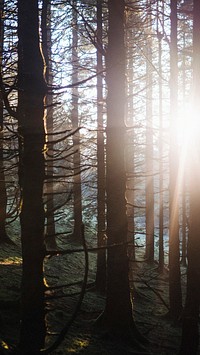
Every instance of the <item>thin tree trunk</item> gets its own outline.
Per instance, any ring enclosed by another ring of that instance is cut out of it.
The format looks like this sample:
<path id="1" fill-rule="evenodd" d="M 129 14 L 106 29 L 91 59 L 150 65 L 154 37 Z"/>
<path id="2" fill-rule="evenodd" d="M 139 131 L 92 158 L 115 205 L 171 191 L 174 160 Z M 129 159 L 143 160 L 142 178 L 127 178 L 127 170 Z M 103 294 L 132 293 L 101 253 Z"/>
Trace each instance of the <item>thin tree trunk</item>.
<path id="1" fill-rule="evenodd" d="M 103 112 L 103 79 L 101 75 L 97 75 L 97 125 L 98 129 L 97 134 L 97 195 L 97 215 L 98 231 L 97 233 L 98 247 L 104 246 L 106 245 L 105 226 L 105 152 L 104 135 Z M 97 256 L 96 289 L 102 292 L 105 292 L 106 280 L 106 250 L 99 250 Z M 98 43 L 97 50 L 97 73 L 102 72 L 103 66 L 103 61 L 102 54 L 100 49 L 102 46 L 102 0 L 97 0 L 97 39 Z"/>
<path id="2" fill-rule="evenodd" d="M 151 36 L 147 35 L 147 39 L 146 43 L 147 49 L 147 61 L 146 68 L 147 72 L 146 91 L 146 184 L 145 188 L 146 208 L 145 213 L 146 211 L 146 259 L 150 262 L 154 261 L 154 190 L 153 167 L 153 133 L 152 110 L 152 87 L 153 83 L 152 76 L 152 68 L 151 64 L 152 60 L 152 43 Z M 151 16 L 148 12 L 148 26 L 147 28 L 148 32 L 151 32 Z M 151 10 L 151 6 L 147 0 L 148 9 Z"/>
<path id="3" fill-rule="evenodd" d="M 80 167 L 81 163 L 80 148 L 80 133 L 78 129 L 77 131 L 73 136 L 73 148 L 74 146 L 73 163 L 74 174 L 73 181 L 74 205 L 74 228 L 73 235 L 75 240 L 80 241 L 81 239 L 82 214 L 82 199 L 81 176 Z M 72 120 L 72 125 L 73 131 L 79 127 L 78 100 L 78 88 L 74 84 L 78 82 L 78 63 L 79 63 L 77 46 L 78 48 L 78 34 L 77 11 L 75 10 L 76 2 L 77 1 L 73 1 L 72 14 L 73 18 L 72 39 L 72 85 L 74 85 L 72 89 L 72 110 L 71 114 Z"/>
<path id="4" fill-rule="evenodd" d="M 0 243 L 7 241 L 9 241 L 9 239 L 6 232 L 6 214 L 7 200 L 6 187 L 4 171 L 3 156 L 3 99 L 2 92 L 0 89 Z M 4 30 L 4 22 L 3 18 L 4 0 L 0 0 L 0 75 L 1 79 L 0 82 L 2 82 L 2 63 L 3 52 Z"/>
<path id="5" fill-rule="evenodd" d="M 55 231 L 54 210 L 53 180 L 53 144 L 52 142 L 53 138 L 52 134 L 53 130 L 53 107 L 52 94 L 48 94 L 50 95 L 46 95 L 45 102 L 46 107 L 45 114 L 45 119 L 47 138 L 47 147 L 46 156 L 47 160 L 46 165 L 46 173 L 50 178 L 47 183 L 46 186 L 47 197 L 46 202 L 46 209 L 47 221 L 45 238 L 45 242 L 47 249 L 56 249 Z M 49 87 L 53 86 L 52 85 L 52 76 L 51 53 L 51 44 L 52 46 L 51 37 L 51 7 L 50 0 L 43 0 L 42 12 L 41 19 L 42 41 L 42 49 L 45 62 L 45 79 Z"/>
<path id="6" fill-rule="evenodd" d="M 187 250 L 187 210 L 186 206 L 187 202 L 186 193 L 186 182 L 185 175 L 184 175 L 182 183 L 182 251 L 181 262 L 183 266 L 186 266 Z M 183 88 L 183 103 L 185 103 L 186 97 L 186 77 L 185 79 L 186 73 L 186 60 L 184 52 L 182 62 L 184 63 L 182 64 L 183 68 L 182 67 L 183 75 L 183 84 L 182 82 Z M 183 37 L 184 35 L 183 41 L 184 41 L 183 45 L 184 49 L 186 45 L 185 40 L 185 31 L 183 31 Z"/>
<path id="7" fill-rule="evenodd" d="M 44 114 L 43 102 L 46 91 L 46 86 L 43 76 L 43 62 L 39 46 L 38 1 L 18 0 L 18 102 L 19 133 L 22 138 L 22 146 L 20 170 L 21 192 L 22 200 L 20 218 L 23 266 L 22 285 L 22 295 L 21 300 L 22 306 L 20 340 L 20 353 L 25 354 L 35 354 L 40 348 L 44 346 L 45 330 L 44 313 L 44 293 L 43 270 L 44 246 L 44 212 L 42 195 L 43 193 L 43 184 L 45 172 L 44 157 L 44 151 L 45 135 L 43 118 Z"/>
<path id="8" fill-rule="evenodd" d="M 171 36 L 170 59 L 171 76 L 170 97 L 171 112 L 170 133 L 170 170 L 169 193 L 169 291 L 170 313 L 173 318 L 177 318 L 181 315 L 182 305 L 181 276 L 180 269 L 180 252 L 179 229 L 179 192 L 180 181 L 178 171 L 179 173 L 178 160 L 178 149 L 176 131 L 177 107 L 178 97 L 177 99 L 178 89 L 178 78 L 177 55 L 177 0 L 171 0 Z"/>
<path id="9" fill-rule="evenodd" d="M 134 82 L 133 84 L 134 77 L 133 79 L 134 73 L 133 68 L 134 64 L 133 60 L 134 52 L 133 46 L 134 36 L 134 31 L 129 29 L 127 36 L 127 40 L 129 44 L 128 49 L 128 60 L 127 69 L 128 83 L 127 92 L 128 96 L 127 109 L 127 126 L 129 126 L 133 129 L 127 134 L 126 159 L 127 186 L 126 196 L 127 202 L 128 231 L 127 240 L 129 244 L 128 249 L 128 255 L 130 260 L 134 261 L 136 257 L 135 252 L 135 206 L 134 208 L 135 200 L 135 188 L 134 190 L 135 182 L 134 174 L 135 168 L 135 152 L 134 137 L 135 133 L 134 126 L 134 106 L 133 102 L 134 98 L 133 94 Z"/>
<path id="10" fill-rule="evenodd" d="M 164 266 L 164 235 L 163 237 L 164 231 L 164 209 L 163 202 L 164 204 L 163 197 L 163 97 L 162 76 L 162 43 L 163 33 L 162 35 L 163 27 L 160 32 L 159 25 L 159 10 L 163 11 L 162 12 L 162 26 L 164 26 L 164 18 L 163 20 L 164 12 L 164 4 L 161 10 L 157 0 L 157 29 L 158 47 L 158 51 L 159 81 L 159 135 L 159 268 L 162 273 Z"/>
<path id="11" fill-rule="evenodd" d="M 195 127 L 194 135 L 188 151 L 189 171 L 190 214 L 189 225 L 188 250 L 187 290 L 186 297 L 186 301 L 183 320 L 182 333 L 182 340 L 180 354 L 183 355 L 198 355 L 199 339 L 198 329 L 199 317 L 200 291 L 200 220 L 199 216 L 200 206 L 200 158 L 199 154 L 200 148 L 200 127 L 198 123 Z M 200 33 L 200 4 L 199 0 L 194 0 L 193 5 L 193 91 L 193 105 L 194 111 L 192 119 L 199 120 L 200 112 L 200 103 L 199 99 L 200 93 L 200 47 L 199 43 Z"/>

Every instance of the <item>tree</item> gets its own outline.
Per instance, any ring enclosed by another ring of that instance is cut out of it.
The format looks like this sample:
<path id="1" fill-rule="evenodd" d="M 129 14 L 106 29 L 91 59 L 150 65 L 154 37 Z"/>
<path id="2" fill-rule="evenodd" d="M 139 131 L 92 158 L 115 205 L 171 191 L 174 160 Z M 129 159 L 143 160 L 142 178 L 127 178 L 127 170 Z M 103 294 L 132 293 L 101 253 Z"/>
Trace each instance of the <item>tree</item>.
<path id="1" fill-rule="evenodd" d="M 0 243 L 7 241 L 9 241 L 9 239 L 6 232 L 6 215 L 7 199 L 6 188 L 4 171 L 3 158 L 3 107 L 4 109 L 3 101 L 3 97 L 2 90 L 0 90 Z M 0 2 L 0 78 L 1 88 L 2 86 L 2 63 L 3 51 L 4 31 L 4 22 L 3 18 L 4 8 L 4 1 L 2 0 Z"/>
<path id="2" fill-rule="evenodd" d="M 46 209 L 47 223 L 46 228 L 45 241 L 47 249 L 49 248 L 56 249 L 55 231 L 54 208 L 53 182 L 53 142 L 52 144 L 53 136 L 52 137 L 53 129 L 53 103 L 52 96 L 51 92 L 48 96 L 48 93 L 45 98 L 45 104 L 46 108 L 45 113 L 45 120 L 47 140 L 46 163 L 46 172 L 47 176 L 51 177 L 47 183 L 47 190 Z M 52 86 L 53 76 L 52 72 L 51 53 L 52 46 L 51 35 L 51 5 L 50 0 L 43 0 L 41 16 L 42 47 L 43 56 L 44 60 L 44 77 L 50 90 Z"/>
<path id="3" fill-rule="evenodd" d="M 72 110 L 71 114 L 72 120 L 72 128 L 77 131 L 73 134 L 73 145 L 74 149 L 73 156 L 73 166 L 74 172 L 73 183 L 74 205 L 73 210 L 74 208 L 74 228 L 73 235 L 75 240 L 80 241 L 81 239 L 82 214 L 82 205 L 81 172 L 81 168 L 80 145 L 80 132 L 78 128 L 79 126 L 78 102 L 79 96 L 77 84 L 78 80 L 78 70 L 79 66 L 78 49 L 78 21 L 76 7 L 76 1 L 73 1 L 72 12 L 73 21 L 72 34 Z"/>
<path id="4" fill-rule="evenodd" d="M 97 136 L 97 198 L 97 224 L 98 222 L 97 237 L 98 247 L 106 246 L 105 227 L 105 154 L 104 133 L 103 110 L 103 79 L 102 75 L 103 65 L 103 59 L 102 50 L 103 46 L 102 39 L 102 0 L 97 0 L 97 129 L 98 127 Z M 97 259 L 96 286 L 97 290 L 105 292 L 106 282 L 106 253 L 105 249 L 98 250 Z"/>
<path id="5" fill-rule="evenodd" d="M 107 97 L 107 125 L 106 132 L 107 136 L 106 147 L 106 179 L 107 213 L 107 232 L 108 244 L 107 267 L 107 290 L 105 310 L 100 318 L 106 330 L 113 335 L 136 343 L 140 336 L 135 325 L 132 314 L 132 304 L 130 296 L 129 278 L 128 280 L 129 268 L 127 254 L 127 222 L 125 193 L 126 183 L 124 157 L 125 141 L 126 132 L 124 119 L 125 99 L 125 55 L 124 32 L 124 17 L 125 5 L 123 0 L 117 2 L 114 0 L 108 0 L 109 18 L 108 46 L 106 56 L 106 79 L 108 92 Z M 118 246 L 112 247 L 116 244 L 121 244 Z"/>
<path id="6" fill-rule="evenodd" d="M 146 210 L 145 208 L 146 216 L 146 257 L 149 262 L 154 262 L 154 189 L 153 166 L 153 132 L 152 111 L 153 103 L 152 99 L 153 89 L 152 64 L 152 47 L 151 24 L 151 3 L 147 0 L 147 6 L 148 10 L 147 17 L 147 24 L 146 44 L 147 52 L 146 56 L 147 60 L 146 67 L 147 74 L 146 85 L 146 140 L 146 195 L 145 193 L 146 201 Z"/>
<path id="7" fill-rule="evenodd" d="M 182 355 L 193 355 L 198 354 L 199 335 L 198 334 L 199 309 L 200 301 L 200 289 L 199 285 L 200 275 L 200 241 L 199 237 L 200 233 L 200 221 L 199 217 L 200 199 L 200 158 L 199 154 L 200 148 L 200 144 L 199 140 L 200 130 L 199 120 L 200 114 L 200 105 L 199 101 L 200 87 L 200 47 L 199 43 L 200 33 L 200 3 L 198 0 L 194 0 L 193 5 L 193 108 L 194 110 L 191 125 L 195 119 L 199 123 L 195 125 L 195 131 L 193 134 L 188 153 L 189 167 L 189 193 L 190 205 L 189 226 L 188 249 L 188 259 L 187 282 L 187 289 L 185 306 L 183 318 L 182 333 L 182 339 L 180 353 Z"/>
<path id="8" fill-rule="evenodd" d="M 158 81 L 159 91 L 159 268 L 162 273 L 164 266 L 164 238 L 163 231 L 164 223 L 163 188 L 163 90 L 162 75 L 163 77 L 162 68 L 162 41 L 164 34 L 163 35 L 164 29 L 164 3 L 162 3 L 161 8 L 162 13 L 161 26 L 160 25 L 159 11 L 160 9 L 159 5 L 159 1 L 157 0 L 157 12 L 156 27 L 158 42 L 158 57 L 159 77 Z"/>
<path id="9" fill-rule="evenodd" d="M 22 318 L 19 347 L 22 354 L 34 354 L 43 346 L 45 333 L 44 314 L 44 294 L 43 271 L 44 245 L 44 212 L 42 196 L 43 190 L 43 183 L 45 174 L 44 155 L 45 134 L 44 127 L 44 105 L 43 103 L 46 92 L 46 84 L 43 76 L 44 66 L 39 44 L 39 35 L 38 0 L 32 1 L 18 0 L 18 36 L 19 40 L 18 45 L 18 112 L 19 134 L 21 138 L 21 161 L 19 175 L 22 201 L 20 214 L 21 234 L 23 264 L 22 287 Z"/>
<path id="10" fill-rule="evenodd" d="M 177 1 L 171 0 L 171 32 L 170 55 L 170 79 L 171 83 L 170 90 L 170 106 L 171 110 L 170 133 L 170 162 L 169 195 L 169 290 L 170 312 L 172 317 L 177 318 L 180 316 L 182 309 L 181 272 L 180 274 L 180 258 L 179 227 L 179 185 L 180 181 L 177 172 L 178 159 L 177 152 L 178 154 L 176 130 L 177 108 L 178 79 L 177 58 Z"/>

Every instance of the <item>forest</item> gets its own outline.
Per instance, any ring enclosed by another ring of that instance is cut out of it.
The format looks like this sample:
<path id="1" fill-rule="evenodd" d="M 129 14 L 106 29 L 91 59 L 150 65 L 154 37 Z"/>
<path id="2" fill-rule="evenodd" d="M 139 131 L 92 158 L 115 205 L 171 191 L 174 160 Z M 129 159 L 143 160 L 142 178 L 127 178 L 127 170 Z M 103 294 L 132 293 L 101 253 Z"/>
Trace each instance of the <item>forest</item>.
<path id="1" fill-rule="evenodd" d="M 0 0 L 0 283 L 0 354 L 7 355 L 72 354 L 109 355 L 196 355 L 200 354 L 199 337 L 200 275 L 200 0 Z"/>

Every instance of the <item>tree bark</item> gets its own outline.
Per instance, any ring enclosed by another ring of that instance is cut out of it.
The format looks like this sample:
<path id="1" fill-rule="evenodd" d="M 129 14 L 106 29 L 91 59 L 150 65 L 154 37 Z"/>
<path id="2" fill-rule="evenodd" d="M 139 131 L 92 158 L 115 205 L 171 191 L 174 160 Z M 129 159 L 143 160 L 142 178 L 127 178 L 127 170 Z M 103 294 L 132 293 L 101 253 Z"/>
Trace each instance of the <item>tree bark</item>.
<path id="1" fill-rule="evenodd" d="M 179 171 L 178 162 L 178 149 L 176 131 L 177 108 L 178 98 L 177 96 L 178 92 L 178 87 L 177 46 L 177 1 L 171 0 L 171 36 L 170 59 L 170 98 L 171 111 L 170 134 L 170 166 L 169 189 L 169 292 L 170 314 L 173 318 L 177 318 L 180 316 L 182 309 L 181 272 L 180 274 L 180 263 L 179 218 L 179 192 L 180 180 L 177 171 Z"/>
<path id="2" fill-rule="evenodd" d="M 18 0 L 18 106 L 19 134 L 21 138 L 21 161 L 19 174 L 21 191 L 21 210 L 20 214 L 21 232 L 23 266 L 22 285 L 22 309 L 20 339 L 19 347 L 22 354 L 35 354 L 44 344 L 45 331 L 44 312 L 44 285 L 43 281 L 44 235 L 44 212 L 42 195 L 43 193 L 43 183 L 45 174 L 44 155 L 45 134 L 44 127 L 44 107 L 43 103 L 46 92 L 46 86 L 43 75 L 43 71 L 44 67 L 39 45 L 38 1 Z"/>
<path id="3" fill-rule="evenodd" d="M 145 211 L 146 215 L 146 257 L 147 261 L 152 262 L 154 261 L 154 189 L 153 166 L 153 133 L 152 110 L 152 99 L 153 101 L 152 92 L 152 87 L 153 83 L 152 76 L 152 65 L 151 67 L 152 59 L 152 49 L 151 26 L 151 5 L 148 0 L 147 0 L 147 4 L 149 11 L 147 15 L 148 17 L 148 24 L 147 31 L 151 34 L 147 35 L 146 46 L 147 55 L 146 70 L 146 77 L 147 75 L 146 84 L 146 179 L 145 183 L 146 183 L 145 189 L 146 207 Z"/>
<path id="4" fill-rule="evenodd" d="M 0 243 L 7 241 L 9 241 L 9 239 L 6 232 L 6 216 L 7 198 L 6 187 L 4 170 L 4 166 L 3 159 L 4 161 L 3 152 L 3 97 L 1 89 L 0 91 Z M 0 81 L 2 84 L 2 63 L 3 52 L 4 30 L 4 22 L 3 18 L 4 0 L 1 0 L 0 3 L 0 78 L 1 76 Z"/>
<path id="5" fill-rule="evenodd" d="M 125 55 L 124 32 L 124 17 L 125 5 L 123 0 L 108 0 L 109 16 L 108 48 L 106 55 L 106 62 L 107 74 L 106 78 L 108 91 L 107 98 L 107 127 L 106 131 L 107 135 L 106 148 L 106 185 L 107 207 L 107 237 L 109 246 L 107 260 L 107 285 L 106 304 L 102 319 L 105 329 L 114 336 L 120 336 L 123 340 L 136 342 L 139 335 L 134 322 L 132 314 L 132 304 L 130 296 L 129 277 L 129 266 L 127 254 L 127 222 L 125 192 L 126 188 L 125 163 L 124 157 L 125 141 L 125 136 L 126 132 L 124 119 L 125 115 Z M 110 247 L 117 243 L 121 243 L 123 246 Z"/>
<path id="6" fill-rule="evenodd" d="M 52 144 L 53 136 L 52 137 L 53 129 L 53 105 L 52 94 L 47 94 L 45 98 L 45 105 L 46 105 L 44 122 L 45 122 L 47 138 L 46 163 L 46 174 L 51 177 L 46 184 L 47 197 L 46 200 L 46 217 L 45 240 L 46 248 L 55 250 L 57 246 L 55 238 L 55 225 L 54 214 L 53 175 L 54 171 L 53 166 L 53 142 Z M 45 79 L 49 87 L 51 87 L 53 79 L 52 75 L 51 52 L 51 47 L 52 43 L 51 38 L 51 7 L 50 0 L 43 0 L 41 19 L 42 43 L 42 49 L 44 61 L 45 69 L 44 73 Z"/>
<path id="7" fill-rule="evenodd" d="M 80 167 L 81 163 L 80 148 L 80 133 L 78 129 L 73 136 L 73 145 L 74 149 L 73 158 L 73 166 L 74 172 L 73 183 L 74 205 L 74 227 L 73 236 L 76 241 L 81 241 L 82 212 L 82 199 L 81 176 Z M 74 85 L 72 88 L 72 113 L 71 111 L 72 127 L 75 131 L 79 126 L 78 101 L 78 88 L 74 84 L 78 82 L 78 63 L 79 63 L 77 46 L 78 48 L 78 30 L 77 13 L 75 9 L 76 1 L 73 1 L 72 14 L 73 19 L 72 38 L 72 85 Z"/>
<path id="8" fill-rule="evenodd" d="M 98 127 L 97 135 L 97 222 L 98 226 L 97 237 L 98 247 L 106 246 L 105 225 L 105 151 L 104 134 L 103 111 L 103 80 L 101 73 L 97 76 L 97 129 Z M 99 250 L 97 256 L 96 288 L 101 292 L 105 292 L 106 282 L 106 250 Z M 102 72 L 103 66 L 103 61 L 102 54 L 100 49 L 102 46 L 102 0 L 97 0 L 97 39 L 98 43 L 97 50 L 97 74 Z"/>
<path id="9" fill-rule="evenodd" d="M 193 355 L 198 354 L 199 338 L 198 329 L 200 297 L 200 220 L 199 216 L 200 206 L 200 143 L 199 139 L 200 133 L 200 126 L 195 125 L 195 131 L 188 151 L 189 171 L 190 214 L 189 221 L 188 252 L 187 288 L 185 308 L 184 312 L 182 330 L 182 339 L 180 353 L 182 355 Z M 200 34 L 200 3 L 198 0 L 194 0 L 193 5 L 193 106 L 194 110 L 192 119 L 199 120 L 200 112 L 200 104 L 199 100 L 200 90 L 200 40 L 199 42 Z"/>

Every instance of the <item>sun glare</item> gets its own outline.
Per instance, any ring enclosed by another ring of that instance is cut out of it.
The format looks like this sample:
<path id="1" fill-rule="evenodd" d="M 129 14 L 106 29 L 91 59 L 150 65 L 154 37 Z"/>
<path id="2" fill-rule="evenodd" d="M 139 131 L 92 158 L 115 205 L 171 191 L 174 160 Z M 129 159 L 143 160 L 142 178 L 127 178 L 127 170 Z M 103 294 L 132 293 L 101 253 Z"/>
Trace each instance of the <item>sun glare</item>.
<path id="1" fill-rule="evenodd" d="M 177 121 L 176 129 L 179 157 L 177 176 L 177 185 L 179 193 L 183 186 L 183 182 L 188 174 L 192 170 L 195 165 L 199 165 L 199 157 L 200 131 L 200 115 L 194 105 L 188 104 L 179 112 L 179 115 Z"/>
<path id="2" fill-rule="evenodd" d="M 185 105 L 184 109 L 180 112 L 179 117 L 177 121 L 177 138 L 179 149 L 179 169 L 181 169 L 182 176 L 185 172 L 189 172 L 194 165 L 199 164 L 200 139 L 200 113 L 198 109 L 194 105 L 188 104 L 187 106 Z"/>
<path id="3" fill-rule="evenodd" d="M 197 112 L 195 108 L 188 104 L 184 109 L 180 111 L 177 123 L 177 134 L 178 144 L 183 151 L 188 151 L 191 146 L 196 142 L 196 140 L 197 136 L 199 140 L 200 124 L 200 117 Z"/>

